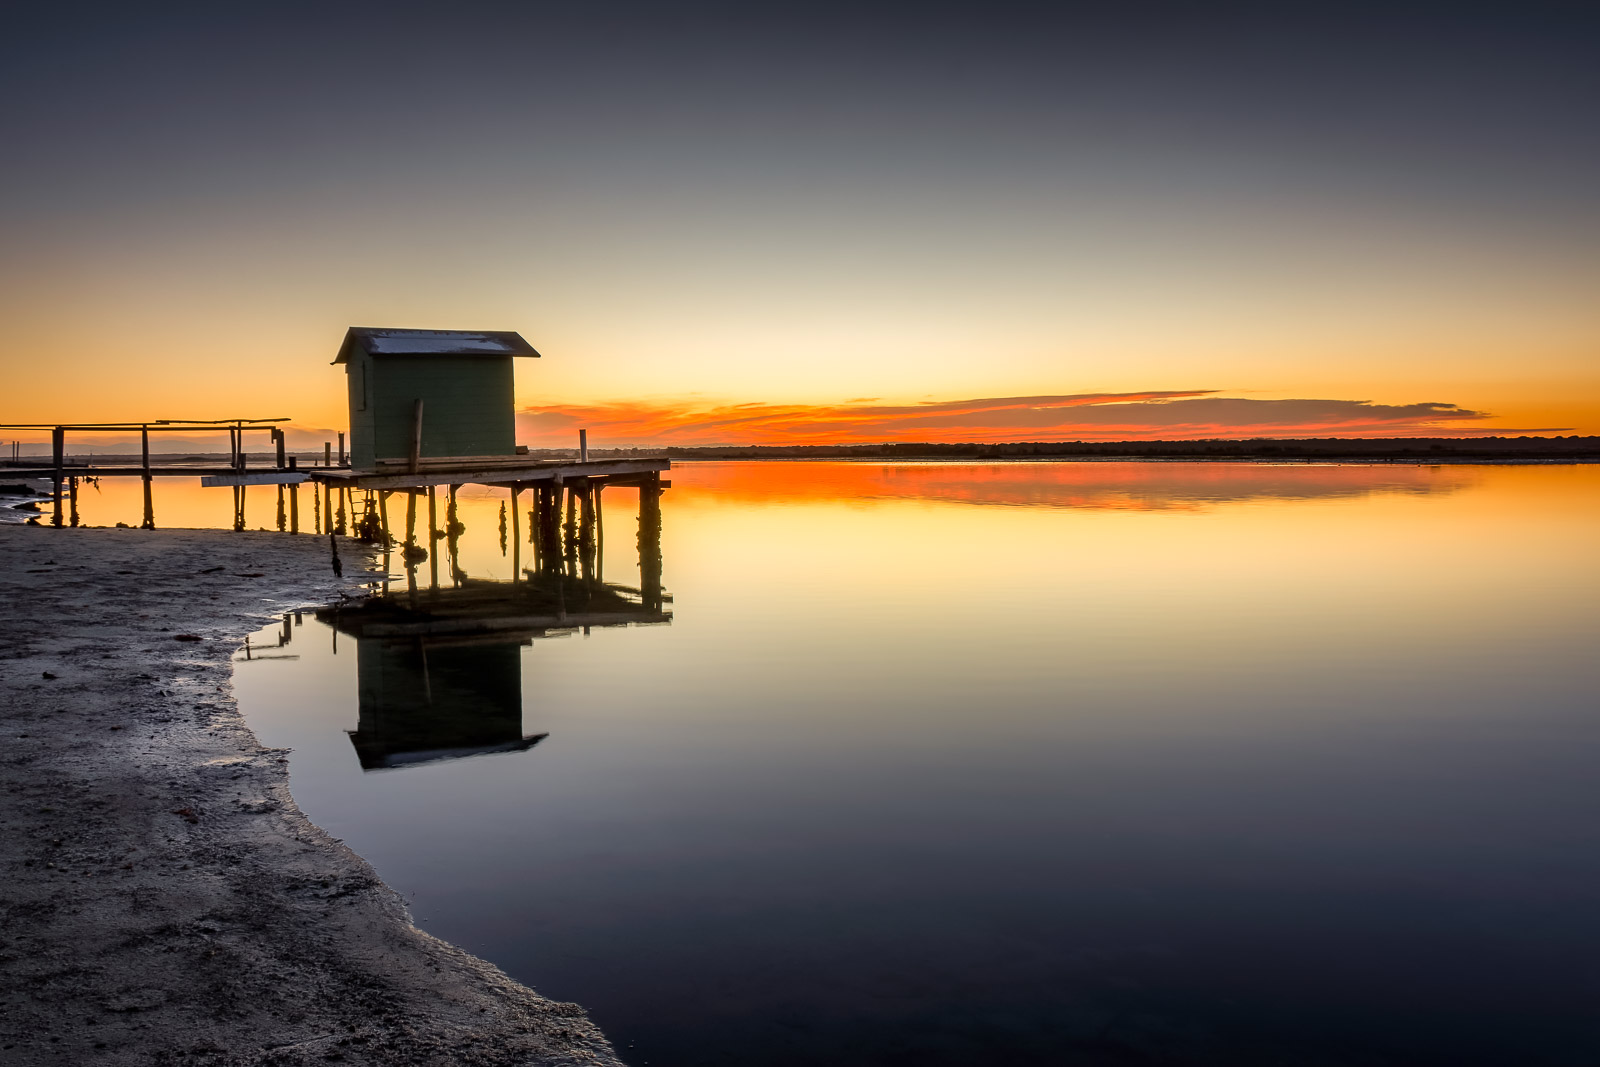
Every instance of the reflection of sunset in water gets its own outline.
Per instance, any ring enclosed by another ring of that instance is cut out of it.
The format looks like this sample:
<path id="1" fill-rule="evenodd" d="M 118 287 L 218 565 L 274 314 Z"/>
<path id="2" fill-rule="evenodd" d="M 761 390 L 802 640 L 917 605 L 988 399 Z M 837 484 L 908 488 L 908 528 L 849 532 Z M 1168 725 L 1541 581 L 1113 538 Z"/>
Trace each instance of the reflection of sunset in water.
<path id="1" fill-rule="evenodd" d="M 1245 500 L 1353 497 L 1379 493 L 1450 492 L 1477 482 L 1480 467 L 1432 466 L 1159 462 L 1107 462 L 900 463 L 824 462 L 691 462 L 675 464 L 673 476 L 676 486 L 743 501 L 792 503 L 810 500 L 918 499 L 980 504 L 1129 509 L 1191 508 Z"/>
<path id="2" fill-rule="evenodd" d="M 412 901 L 429 932 L 478 951 L 539 990 L 584 1004 L 610 1035 L 661 1063 L 774 1063 L 770 1050 L 800 1041 L 787 1064 L 1057 1063 L 1069 1041 L 1090 1041 L 1118 1011 L 1173 1018 L 1200 1043 L 1233 1041 L 1230 1020 L 1283 1018 L 1297 1049 L 1339 1026 L 1370 1048 L 1390 1048 L 1392 1017 L 1447 1019 L 1427 1036 L 1438 1057 L 1391 1056 L 1393 1063 L 1567 1063 L 1473 1051 L 1542 1010 L 1566 1033 L 1592 1031 L 1583 982 L 1600 947 L 1600 850 L 1594 842 L 1595 639 L 1600 632 L 1600 465 L 1429 467 L 1133 463 L 910 464 L 736 462 L 680 464 L 663 499 L 662 559 L 672 624 L 554 631 L 472 671 L 520 678 L 521 710 L 478 740 L 506 745 L 547 733 L 536 748 L 368 774 L 346 730 L 376 728 L 363 699 L 360 646 L 308 623 L 295 631 L 294 660 L 239 666 L 234 687 L 263 743 L 292 749 L 293 795 L 314 821 L 331 826 Z M 497 537 L 501 492 L 463 493 L 463 568 L 476 578 L 510 574 Z M 636 493 L 605 492 L 606 579 L 637 585 Z M 1270 1063 L 1282 1056 L 1184 1048 L 1161 1062 Z M 468 747 L 462 735 L 421 731 L 380 755 Z M 1008 1031 L 965 1013 L 976 998 L 1023 1024 Z M 1396 927 L 1425 907 L 1426 936 L 1396 949 Z M 1061 1003 L 1101 1005 L 1087 1023 L 1061 1017 Z M 1065 970 L 1057 962 L 1090 954 L 1115 965 Z M 727 990 L 740 989 L 739 1026 L 728 1026 Z M 1226 1005 L 1192 994 L 1226 984 Z M 442 654 L 428 669 L 468 671 Z M 529 921 L 531 901 L 560 921 Z M 936 1055 L 949 1032 L 962 1054 Z M 408 690 L 402 726 L 418 726 Z"/>

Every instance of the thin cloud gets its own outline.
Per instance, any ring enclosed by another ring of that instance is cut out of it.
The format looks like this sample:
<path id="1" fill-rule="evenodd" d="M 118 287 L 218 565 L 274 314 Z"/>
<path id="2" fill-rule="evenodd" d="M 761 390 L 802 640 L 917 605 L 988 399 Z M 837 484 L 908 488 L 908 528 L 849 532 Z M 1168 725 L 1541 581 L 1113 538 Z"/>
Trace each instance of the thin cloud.
<path id="1" fill-rule="evenodd" d="M 575 428 L 588 428 L 592 442 L 619 445 L 703 445 L 922 442 L 1077 441 L 1337 436 L 1346 437 L 1446 436 L 1506 431 L 1482 425 L 1492 415 L 1439 401 L 1394 405 L 1362 401 L 1319 399 L 1262 400 L 1220 396 L 1212 389 L 980 398 L 898 405 L 853 400 L 836 405 L 706 404 L 690 402 L 624 402 L 527 408 L 518 416 L 522 439 L 538 446 L 567 446 Z"/>

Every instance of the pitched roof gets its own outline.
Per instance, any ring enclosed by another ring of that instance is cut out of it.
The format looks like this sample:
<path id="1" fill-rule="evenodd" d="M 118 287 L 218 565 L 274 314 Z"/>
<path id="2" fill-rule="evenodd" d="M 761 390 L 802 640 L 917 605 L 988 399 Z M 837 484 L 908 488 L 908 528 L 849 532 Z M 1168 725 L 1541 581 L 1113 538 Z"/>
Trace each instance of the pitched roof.
<path id="1" fill-rule="evenodd" d="M 346 363 L 354 346 L 358 344 L 371 356 L 405 355 L 456 356 L 514 356 L 539 357 L 539 353 L 515 331 L 460 331 L 350 327 L 333 364 Z"/>

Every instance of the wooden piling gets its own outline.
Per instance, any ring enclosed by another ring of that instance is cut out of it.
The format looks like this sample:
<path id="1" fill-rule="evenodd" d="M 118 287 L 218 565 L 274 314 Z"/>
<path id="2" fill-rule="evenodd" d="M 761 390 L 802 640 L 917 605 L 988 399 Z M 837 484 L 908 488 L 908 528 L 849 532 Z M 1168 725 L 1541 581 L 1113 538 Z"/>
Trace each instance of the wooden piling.
<path id="1" fill-rule="evenodd" d="M 417 494 L 415 490 L 407 490 L 406 539 L 405 543 L 408 548 L 415 546 L 416 504 Z"/>
<path id="2" fill-rule="evenodd" d="M 298 534 L 298 485 L 290 484 L 289 488 L 290 534 Z"/>
<path id="3" fill-rule="evenodd" d="M 380 529 L 386 551 L 390 542 L 389 527 L 387 520 L 386 502 L 389 495 L 388 491 L 378 491 L 378 505 L 380 525 Z"/>
<path id="4" fill-rule="evenodd" d="M 594 550 L 594 488 L 589 480 L 585 479 L 581 487 L 579 539 L 579 555 L 582 575 L 586 582 L 593 580 Z"/>
<path id="5" fill-rule="evenodd" d="M 569 486 L 566 491 L 566 518 L 563 530 L 563 555 L 569 573 L 575 570 L 577 559 L 577 535 L 576 502 L 577 490 L 575 486 Z"/>
<path id="6" fill-rule="evenodd" d="M 324 448 L 323 467 L 332 467 L 332 447 L 331 442 L 325 442 Z"/>
<path id="7" fill-rule="evenodd" d="M 604 482 L 595 483 L 594 492 L 594 512 L 596 551 L 595 580 L 603 583 L 604 535 L 602 501 Z"/>
<path id="8" fill-rule="evenodd" d="M 54 473 L 53 478 L 53 512 L 52 525 L 59 527 L 63 525 L 63 496 L 64 472 L 64 439 L 65 429 L 61 425 L 53 429 L 52 438 Z"/>
<path id="9" fill-rule="evenodd" d="M 143 493 L 143 513 L 141 529 L 154 529 L 152 485 L 153 481 L 149 442 L 149 426 L 144 424 L 141 428 L 141 473 Z"/>
<path id="10" fill-rule="evenodd" d="M 512 559 L 512 582 L 520 581 L 520 526 L 518 497 L 521 489 L 520 484 L 513 484 L 510 488 L 510 500 L 509 504 L 511 525 Z"/>
<path id="11" fill-rule="evenodd" d="M 285 496 L 284 485 L 277 485 L 277 502 L 276 527 L 279 532 L 284 532 L 286 524 L 285 501 Z"/>
<path id="12" fill-rule="evenodd" d="M 662 560 L 660 543 L 661 527 L 659 474 L 651 473 L 642 480 L 639 492 L 639 531 L 638 540 L 643 600 L 647 610 L 659 612 L 662 606 L 661 577 Z"/>
<path id="13" fill-rule="evenodd" d="M 346 461 L 345 438 L 345 433 L 342 431 L 338 433 L 338 462 L 341 467 L 345 465 Z"/>
<path id="14" fill-rule="evenodd" d="M 287 468 L 286 445 L 286 435 L 283 430 L 274 428 L 272 432 L 272 438 L 276 447 L 276 461 L 277 469 L 282 470 Z"/>
<path id="15" fill-rule="evenodd" d="M 319 483 L 313 481 L 313 532 L 317 535 L 322 534 L 322 510 L 321 505 L 322 491 Z"/>
<path id="16" fill-rule="evenodd" d="M 78 497 L 78 486 L 79 480 L 76 476 L 68 478 L 70 497 L 70 525 L 76 528 L 79 524 Z"/>
<path id="17" fill-rule="evenodd" d="M 437 543 L 439 534 L 437 523 L 435 486 L 430 485 L 427 489 L 428 513 L 430 580 L 430 587 L 435 590 L 439 588 Z"/>

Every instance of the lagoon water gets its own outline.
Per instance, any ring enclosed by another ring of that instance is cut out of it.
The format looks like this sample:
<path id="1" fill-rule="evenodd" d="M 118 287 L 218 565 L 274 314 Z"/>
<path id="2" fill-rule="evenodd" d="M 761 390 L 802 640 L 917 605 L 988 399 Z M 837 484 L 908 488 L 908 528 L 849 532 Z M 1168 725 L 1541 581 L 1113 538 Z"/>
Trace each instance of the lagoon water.
<path id="1" fill-rule="evenodd" d="M 582 1003 L 632 1064 L 1580 1064 L 1600 1061 L 1600 468 L 1099 463 L 915 464 L 727 463 L 678 465 L 664 499 L 662 551 L 669 621 L 493 640 L 352 637 L 306 615 L 258 634 L 234 681 L 241 705 L 264 744 L 291 746 L 292 789 L 307 815 L 369 859 L 429 931 L 487 958 L 549 997 Z M 486 490 L 463 501 L 462 569 L 475 580 L 511 577 L 497 532 L 499 498 Z M 606 579 L 638 586 L 631 491 L 606 492 Z"/>

